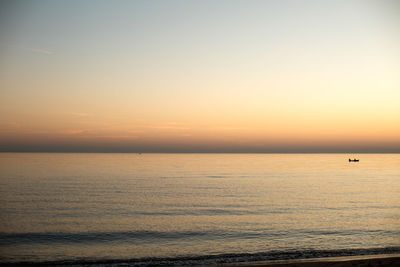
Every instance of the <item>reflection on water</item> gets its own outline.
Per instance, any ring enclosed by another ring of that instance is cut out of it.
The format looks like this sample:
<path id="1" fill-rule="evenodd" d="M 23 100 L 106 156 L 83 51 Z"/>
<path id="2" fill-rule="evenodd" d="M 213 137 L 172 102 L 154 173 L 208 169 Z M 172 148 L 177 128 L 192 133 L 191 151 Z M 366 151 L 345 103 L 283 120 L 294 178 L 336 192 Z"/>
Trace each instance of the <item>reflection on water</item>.
<path id="1" fill-rule="evenodd" d="M 348 162 L 348 158 L 355 156 L 343 154 L 59 154 L 23 154 L 1 153 L 0 159 L 0 256 L 2 261 L 118 258 L 169 257 L 234 253 L 320 249 L 330 250 L 400 246 L 400 154 L 365 154 L 357 155 L 361 162 Z"/>

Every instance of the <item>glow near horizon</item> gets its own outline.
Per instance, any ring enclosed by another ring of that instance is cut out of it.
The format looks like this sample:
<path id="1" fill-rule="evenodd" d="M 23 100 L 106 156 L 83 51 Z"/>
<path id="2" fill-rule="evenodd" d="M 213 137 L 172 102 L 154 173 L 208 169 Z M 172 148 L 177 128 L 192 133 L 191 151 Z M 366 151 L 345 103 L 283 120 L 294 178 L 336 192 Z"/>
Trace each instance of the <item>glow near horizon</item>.
<path id="1" fill-rule="evenodd" d="M 283 151 L 363 151 L 400 152 L 400 5 L 392 1 L 244 1 L 2 1 L 0 59 L 0 151 L 200 151 L 258 152 Z"/>

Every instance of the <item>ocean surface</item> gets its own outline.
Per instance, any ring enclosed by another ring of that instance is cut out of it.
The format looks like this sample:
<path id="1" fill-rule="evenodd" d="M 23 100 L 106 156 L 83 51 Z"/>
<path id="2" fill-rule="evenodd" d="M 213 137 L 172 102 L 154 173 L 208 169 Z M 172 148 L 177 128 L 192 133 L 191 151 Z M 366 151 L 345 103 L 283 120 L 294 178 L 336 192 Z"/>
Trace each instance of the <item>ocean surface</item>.
<path id="1" fill-rule="evenodd" d="M 400 253 L 400 154 L 149 154 L 0 153 L 0 262 L 35 262 L 52 261 L 81 262 L 130 262 L 134 264 L 191 264 L 257 260 L 390 253 Z M 347 162 L 350 157 L 358 157 L 361 162 Z"/>

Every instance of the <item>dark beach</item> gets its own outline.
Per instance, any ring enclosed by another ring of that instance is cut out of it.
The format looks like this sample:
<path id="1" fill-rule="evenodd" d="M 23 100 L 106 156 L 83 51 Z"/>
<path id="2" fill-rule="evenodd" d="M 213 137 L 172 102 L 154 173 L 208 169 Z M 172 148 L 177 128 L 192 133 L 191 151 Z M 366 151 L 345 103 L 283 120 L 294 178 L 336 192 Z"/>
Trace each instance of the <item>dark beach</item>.
<path id="1" fill-rule="evenodd" d="M 252 262 L 236 263 L 213 265 L 216 266 L 277 266 L 282 267 L 286 266 L 291 267 L 348 267 L 355 267 L 388 266 L 400 266 L 400 254 L 386 254 L 384 255 L 353 256 L 347 257 L 338 257 L 318 258 L 310 259 L 288 260 L 268 261 Z"/>

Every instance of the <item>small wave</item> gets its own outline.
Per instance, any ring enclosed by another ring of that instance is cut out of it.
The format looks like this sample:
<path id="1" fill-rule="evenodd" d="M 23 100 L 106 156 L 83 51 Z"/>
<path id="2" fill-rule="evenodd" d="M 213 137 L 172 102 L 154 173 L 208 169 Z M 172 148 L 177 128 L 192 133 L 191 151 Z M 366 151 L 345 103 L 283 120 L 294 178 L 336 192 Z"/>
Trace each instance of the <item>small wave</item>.
<path id="1" fill-rule="evenodd" d="M 113 242 L 134 243 L 142 242 L 145 243 L 151 243 L 172 240 L 189 240 L 193 239 L 200 240 L 235 239 L 240 240 L 257 238 L 261 239 L 278 238 L 276 237 L 285 238 L 304 236 L 302 238 L 324 236 L 342 236 L 374 234 L 396 236 L 400 235 L 399 231 L 370 230 L 366 231 L 358 230 L 336 231 L 331 231 L 325 230 L 321 231 L 307 231 L 303 230 L 291 231 L 275 231 L 264 229 L 254 229 L 254 231 L 217 230 L 203 231 L 145 231 L 147 230 L 135 231 L 103 232 L 48 232 L 14 233 L 0 233 L 0 246 L 6 246 L 22 244 L 85 244 Z"/>
<path id="2" fill-rule="evenodd" d="M 145 231 L 130 231 L 126 232 L 90 232 L 72 233 L 56 232 L 34 233 L 0 233 L 0 246 L 6 246 L 20 244 L 32 244 L 36 243 L 40 244 L 69 243 L 86 243 L 109 242 L 120 241 L 118 242 L 141 241 L 149 241 L 163 239 L 176 239 L 192 237 L 200 237 L 210 234 L 206 232 L 185 231 L 179 232 Z"/>
<path id="3" fill-rule="evenodd" d="M 164 241 L 175 240 L 189 240 L 194 239 L 198 240 L 235 239 L 243 239 L 258 238 L 275 237 L 288 235 L 289 233 L 264 231 L 247 232 L 239 231 L 228 231 L 216 230 L 214 231 L 171 231 L 167 232 L 159 231 L 134 231 L 112 232 L 79 232 L 75 233 L 55 232 L 33 233 L 0 233 L 0 246 L 7 246 L 23 244 L 25 245 L 29 244 L 31 245 L 40 244 L 44 245 L 61 244 L 91 244 L 112 242 L 125 243 L 158 243 Z"/>
<path id="4" fill-rule="evenodd" d="M 385 247 L 383 248 L 355 249 L 323 250 L 316 250 L 306 249 L 302 250 L 280 251 L 277 250 L 273 251 L 254 253 L 239 253 L 212 255 L 187 256 L 177 257 L 169 257 L 161 258 L 153 257 L 126 259 L 83 259 L 56 261 L 52 261 L 30 262 L 26 261 L 20 262 L 8 262 L 13 266 L 27 266 L 53 266 L 57 265 L 70 266 L 90 265 L 99 266 L 170 266 L 182 266 L 207 265 L 229 263 L 251 262 L 277 260 L 289 260 L 334 257 L 357 256 L 369 255 L 390 254 L 400 254 L 400 247 Z M 2 264 L 7 264 L 7 262 L 2 262 Z"/>
<path id="5" fill-rule="evenodd" d="M 138 215 L 162 216 L 180 216 L 178 215 L 187 216 L 198 216 L 221 215 L 252 215 L 270 213 L 279 213 L 279 211 L 270 211 L 266 212 L 260 211 L 254 211 L 242 209 L 215 208 L 206 209 L 208 208 L 204 208 L 200 209 L 194 209 L 190 210 L 182 209 L 176 209 L 161 211 L 149 211 L 151 212 L 143 211 L 139 211 L 134 213 Z"/>

